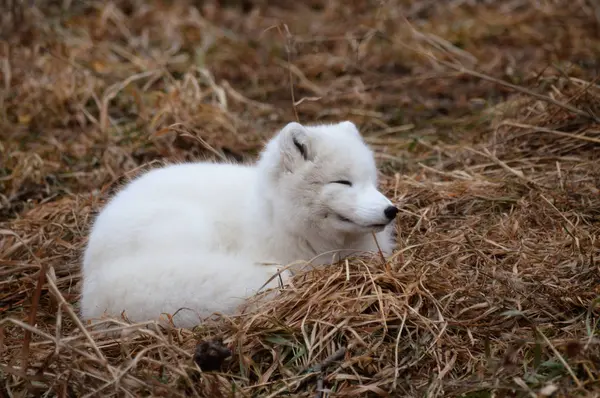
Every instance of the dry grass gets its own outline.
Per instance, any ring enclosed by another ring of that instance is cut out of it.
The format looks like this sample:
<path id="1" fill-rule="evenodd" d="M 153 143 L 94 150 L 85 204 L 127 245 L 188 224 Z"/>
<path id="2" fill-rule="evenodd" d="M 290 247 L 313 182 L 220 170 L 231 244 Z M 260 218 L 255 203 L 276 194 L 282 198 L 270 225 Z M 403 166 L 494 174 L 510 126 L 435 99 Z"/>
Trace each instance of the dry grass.
<path id="1" fill-rule="evenodd" d="M 600 240 L 600 87 L 597 82 L 600 54 L 600 9 L 594 1 L 575 0 L 488 2 L 415 0 L 334 2 L 311 1 L 295 6 L 273 1 L 233 2 L 227 7 L 204 3 L 122 1 L 110 2 L 5 2 L 0 41 L 0 381 L 0 397 L 45 396 L 446 396 L 483 397 L 600 396 Z M 386 264 L 376 255 L 296 276 L 291 287 L 256 312 L 230 318 L 215 316 L 194 330 L 157 330 L 119 320 L 106 323 L 106 329 L 123 332 L 119 338 L 90 331 L 77 320 L 79 261 L 90 220 L 117 186 L 140 167 L 162 160 L 210 158 L 252 159 L 265 137 L 297 115 L 302 123 L 347 118 L 357 122 L 377 152 L 386 191 L 403 209 L 398 219 L 400 249 Z M 221 372 L 199 373 L 192 359 L 197 341 L 221 337 L 234 353 Z"/>

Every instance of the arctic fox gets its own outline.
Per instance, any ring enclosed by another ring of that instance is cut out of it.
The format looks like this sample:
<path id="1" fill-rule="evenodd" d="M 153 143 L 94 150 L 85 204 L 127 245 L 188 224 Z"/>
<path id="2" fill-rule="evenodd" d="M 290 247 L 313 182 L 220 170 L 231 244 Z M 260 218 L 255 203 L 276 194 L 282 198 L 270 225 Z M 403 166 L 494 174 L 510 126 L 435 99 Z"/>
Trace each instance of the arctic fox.
<path id="1" fill-rule="evenodd" d="M 288 124 L 266 145 L 255 165 L 216 164 L 207 162 L 171 165 L 149 171 L 131 182 L 113 197 L 94 221 L 84 255 L 81 313 L 83 319 L 96 319 L 104 315 L 117 316 L 123 313 L 132 321 L 156 320 L 165 313 L 174 315 L 173 320 L 178 327 L 194 327 L 203 318 L 217 312 L 230 314 L 282 268 L 300 260 L 319 266 L 331 263 L 334 252 L 342 257 L 358 252 L 377 252 L 380 248 L 386 257 L 394 249 L 394 219 L 398 210 L 377 188 L 377 170 L 373 155 L 353 123 L 346 121 L 335 124 L 305 125 L 294 122 Z M 276 277 L 265 287 L 277 287 L 280 279 Z"/>

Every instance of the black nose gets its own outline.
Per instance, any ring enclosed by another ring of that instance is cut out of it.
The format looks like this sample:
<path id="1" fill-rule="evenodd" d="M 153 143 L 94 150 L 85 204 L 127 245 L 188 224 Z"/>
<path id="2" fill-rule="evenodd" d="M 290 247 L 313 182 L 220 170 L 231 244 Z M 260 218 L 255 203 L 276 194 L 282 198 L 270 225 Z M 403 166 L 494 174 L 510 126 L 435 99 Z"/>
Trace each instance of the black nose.
<path id="1" fill-rule="evenodd" d="M 399 210 L 394 206 L 388 206 L 384 211 L 385 216 L 390 220 L 393 220 L 397 214 Z"/>

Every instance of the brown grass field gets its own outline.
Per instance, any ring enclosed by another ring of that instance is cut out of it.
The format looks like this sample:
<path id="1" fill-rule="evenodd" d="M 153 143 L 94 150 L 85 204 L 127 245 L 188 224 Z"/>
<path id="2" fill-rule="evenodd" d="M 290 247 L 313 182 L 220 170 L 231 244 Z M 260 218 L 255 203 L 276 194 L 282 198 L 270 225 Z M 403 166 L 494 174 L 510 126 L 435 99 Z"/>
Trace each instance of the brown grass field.
<path id="1" fill-rule="evenodd" d="M 0 397 L 354 397 L 600 397 L 600 3 L 593 0 L 454 0 L 324 1 L 180 1 L 57 1 L 3 0 L 0 25 Z M 386 261 L 376 254 L 295 276 L 293 285 L 258 310 L 231 317 L 215 315 L 193 330 L 153 329 L 121 319 L 107 320 L 102 331 L 93 331 L 77 319 L 81 256 L 89 225 L 106 199 L 140 168 L 163 161 L 210 159 L 253 160 L 267 138 L 289 121 L 311 122 L 354 120 L 376 152 L 384 190 L 401 209 L 398 219 L 398 251 Z M 218 338 L 233 352 L 218 371 L 202 372 L 193 360 L 197 342 Z"/>

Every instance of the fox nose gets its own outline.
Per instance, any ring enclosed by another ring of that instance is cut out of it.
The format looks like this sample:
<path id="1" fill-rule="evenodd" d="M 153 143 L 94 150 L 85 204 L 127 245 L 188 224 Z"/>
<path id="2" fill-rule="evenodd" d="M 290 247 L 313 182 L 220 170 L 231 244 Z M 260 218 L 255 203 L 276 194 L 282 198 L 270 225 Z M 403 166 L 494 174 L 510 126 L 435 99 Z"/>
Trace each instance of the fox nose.
<path id="1" fill-rule="evenodd" d="M 396 216 L 399 210 L 394 206 L 389 206 L 384 210 L 384 214 L 390 221 L 394 219 Z"/>

